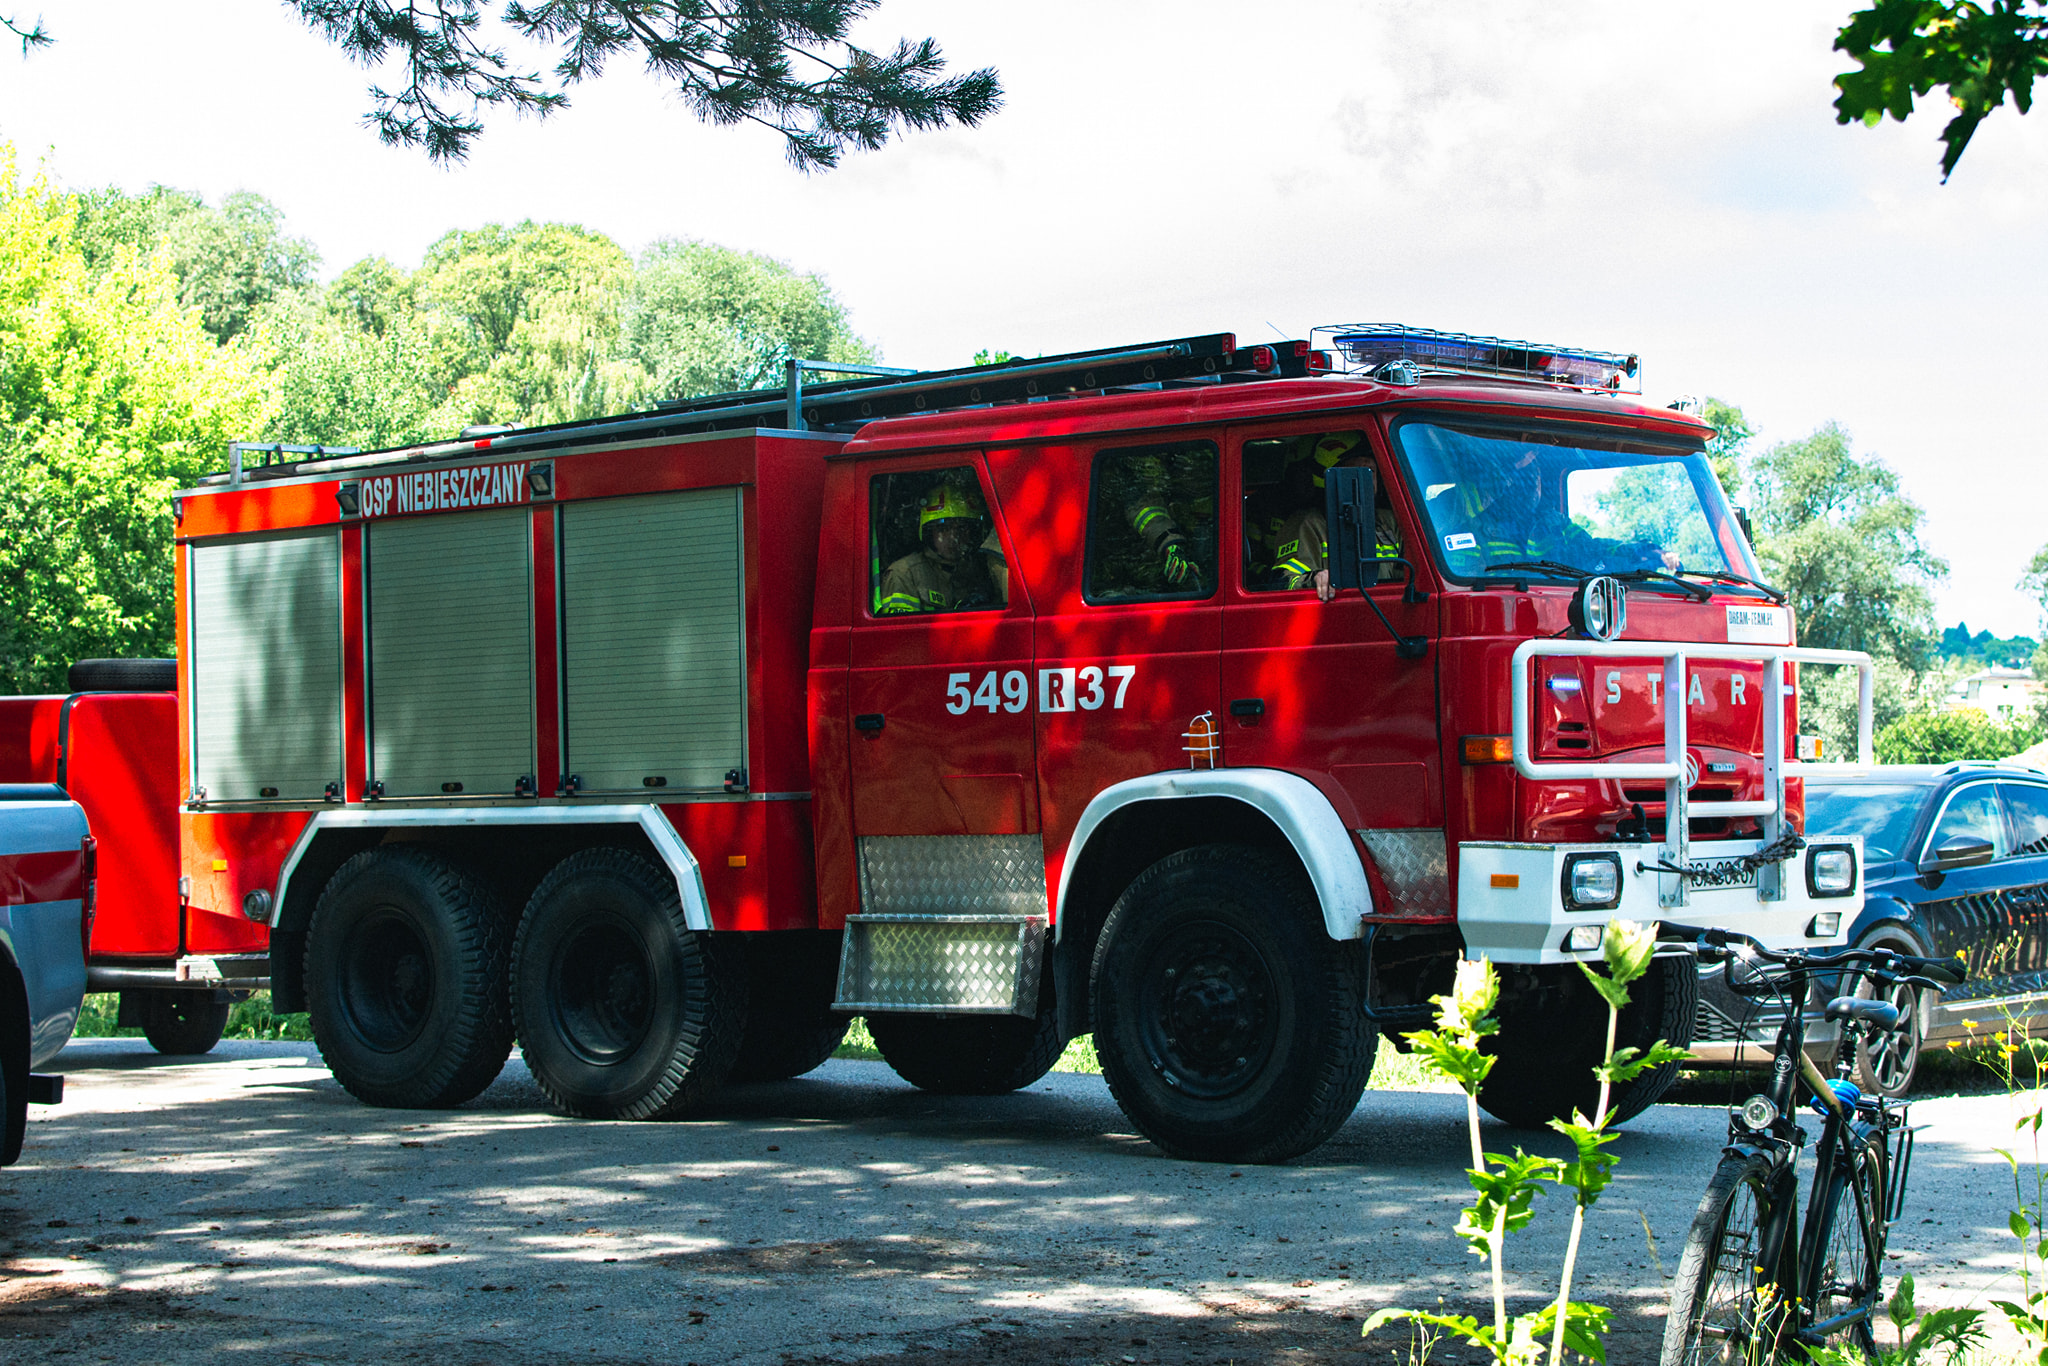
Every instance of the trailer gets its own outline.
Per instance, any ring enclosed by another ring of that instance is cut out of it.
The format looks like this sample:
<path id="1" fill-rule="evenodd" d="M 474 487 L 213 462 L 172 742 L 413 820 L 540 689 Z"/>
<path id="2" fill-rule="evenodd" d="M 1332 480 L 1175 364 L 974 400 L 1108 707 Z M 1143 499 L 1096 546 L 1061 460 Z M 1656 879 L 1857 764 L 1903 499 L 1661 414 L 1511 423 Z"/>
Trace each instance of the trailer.
<path id="1" fill-rule="evenodd" d="M 1868 660 L 1795 648 L 1791 612 L 1761 573 L 1703 454 L 1710 427 L 1632 396 L 1634 357 L 1364 325 L 1261 346 L 1220 334 L 913 375 L 793 361 L 780 389 L 689 400 L 648 412 L 361 454 L 239 447 L 227 470 L 177 495 L 179 883 L 193 912 L 268 931 L 276 1008 L 306 1011 L 336 1079 L 374 1105 L 455 1106 L 489 1085 L 515 1041 L 552 1104 L 575 1116 L 661 1119 L 699 1109 L 726 1084 L 802 1074 L 826 1058 L 856 1015 L 903 1078 L 937 1092 L 1000 1093 L 1042 1076 L 1071 1037 L 1092 1032 L 1111 1090 L 1139 1130 L 1170 1154 L 1222 1161 L 1279 1161 L 1321 1144 L 1354 1108 L 1380 1041 L 1422 1023 L 1460 955 L 1489 956 L 1504 972 L 1497 1065 L 1481 1101 L 1519 1125 L 1591 1106 L 1605 1010 L 1580 977 L 1613 918 L 1711 920 L 1777 943 L 1834 943 L 1860 903 L 1858 840 L 1802 830 L 1795 668 Z M 1688 1039 L 1697 992 L 1690 960 L 1672 959 L 1644 980 L 1618 1042 Z M 1668 1067 L 1621 1088 L 1620 1109 L 1637 1113 L 1670 1083 Z"/>

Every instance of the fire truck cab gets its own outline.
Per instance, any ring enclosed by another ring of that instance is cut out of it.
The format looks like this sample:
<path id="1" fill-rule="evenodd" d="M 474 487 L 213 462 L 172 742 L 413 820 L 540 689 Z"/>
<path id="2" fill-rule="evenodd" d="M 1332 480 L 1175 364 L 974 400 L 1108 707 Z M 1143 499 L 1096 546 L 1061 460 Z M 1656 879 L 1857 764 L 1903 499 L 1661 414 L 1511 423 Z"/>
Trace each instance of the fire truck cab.
<path id="1" fill-rule="evenodd" d="M 278 1009 L 307 1009 L 336 1078 L 372 1104 L 457 1105 L 490 1083 L 516 1037 L 541 1088 L 566 1113 L 639 1119 L 683 1114 L 730 1081 L 799 1075 L 828 1057 L 855 1014 L 905 1079 L 937 1092 L 1006 1092 L 1042 1076 L 1070 1038 L 1092 1031 L 1112 1091 L 1138 1128 L 1168 1153 L 1224 1161 L 1282 1160 L 1321 1144 L 1356 1106 L 1381 1034 L 1418 1026 L 1461 953 L 1502 965 L 1500 1056 L 1482 1103 L 1522 1125 L 1591 1105 L 1605 1010 L 1580 976 L 1612 918 L 1711 920 L 1777 943 L 1836 942 L 1860 900 L 1858 841 L 1801 831 L 1794 666 L 1867 660 L 1794 648 L 1789 608 L 1766 584 L 1703 455 L 1709 427 L 1623 394 L 1634 358 L 1395 328 L 1356 327 L 1269 347 L 1212 336 L 973 369 L 810 382 L 823 365 L 791 361 L 783 389 L 692 400 L 648 413 L 370 454 L 278 450 L 178 496 L 183 860 L 193 900 L 270 925 Z M 1618 1042 L 1688 1041 L 1696 996 L 1691 959 L 1670 958 L 1637 990 Z M 1624 1115 L 1654 1102 L 1670 1069 L 1623 1089 Z"/>

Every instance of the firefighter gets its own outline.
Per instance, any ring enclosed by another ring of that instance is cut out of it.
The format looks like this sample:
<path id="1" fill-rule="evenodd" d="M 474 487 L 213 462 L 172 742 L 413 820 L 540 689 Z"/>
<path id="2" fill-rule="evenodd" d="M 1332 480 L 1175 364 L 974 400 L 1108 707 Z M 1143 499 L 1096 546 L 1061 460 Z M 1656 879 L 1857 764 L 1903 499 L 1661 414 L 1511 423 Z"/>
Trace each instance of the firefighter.
<path id="1" fill-rule="evenodd" d="M 1327 566 L 1327 522 L 1323 506 L 1315 505 L 1298 511 L 1277 534 L 1276 564 L 1290 590 L 1314 585 L 1320 601 L 1330 601 L 1334 595 Z M 1375 468 L 1375 461 L 1360 447 L 1361 433 L 1335 433 L 1318 438 L 1312 450 L 1312 485 L 1320 491 L 1326 487 L 1325 471 L 1337 466 Z M 1375 501 L 1375 554 L 1383 560 L 1401 556 L 1401 541 L 1398 525 L 1390 509 Z"/>
<path id="2" fill-rule="evenodd" d="M 1215 456 L 1212 448 L 1200 446 L 1117 457 L 1107 477 L 1106 502 L 1121 509 L 1123 519 L 1139 540 L 1144 563 L 1113 565 L 1108 576 L 1124 587 L 1144 589 L 1156 583 L 1169 592 L 1199 589 L 1215 532 Z"/>
<path id="3" fill-rule="evenodd" d="M 919 525 L 922 548 L 891 563 L 882 575 L 877 615 L 948 611 L 974 606 L 999 605 L 1001 601 L 990 575 L 988 551 L 992 545 L 1000 554 L 1000 544 L 986 524 L 984 505 L 976 492 L 940 482 L 927 491 L 919 504 Z"/>

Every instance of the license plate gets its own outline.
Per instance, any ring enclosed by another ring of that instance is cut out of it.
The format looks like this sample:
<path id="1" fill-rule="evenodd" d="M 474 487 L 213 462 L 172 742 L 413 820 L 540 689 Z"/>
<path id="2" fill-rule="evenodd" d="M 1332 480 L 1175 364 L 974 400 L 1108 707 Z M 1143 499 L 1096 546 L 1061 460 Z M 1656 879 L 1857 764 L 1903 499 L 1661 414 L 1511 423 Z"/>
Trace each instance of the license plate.
<path id="1" fill-rule="evenodd" d="M 1757 883 L 1757 869 L 1747 865 L 1739 858 L 1696 860 L 1692 861 L 1693 875 L 1688 880 L 1693 889 L 1744 887 L 1755 887 Z"/>

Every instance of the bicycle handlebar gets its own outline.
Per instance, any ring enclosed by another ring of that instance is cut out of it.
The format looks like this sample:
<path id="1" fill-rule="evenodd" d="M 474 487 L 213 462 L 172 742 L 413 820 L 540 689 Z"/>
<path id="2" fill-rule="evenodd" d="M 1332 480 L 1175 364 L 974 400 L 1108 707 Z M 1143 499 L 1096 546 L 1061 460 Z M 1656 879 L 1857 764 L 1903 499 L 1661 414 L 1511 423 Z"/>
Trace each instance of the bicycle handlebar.
<path id="1" fill-rule="evenodd" d="M 1824 953 L 1807 950 L 1772 950 L 1749 934 L 1727 929 L 1667 923 L 1660 926 L 1660 938 L 1668 942 L 1694 941 L 1695 946 L 1722 949 L 1741 946 L 1756 958 L 1803 973 L 1817 973 L 1835 968 L 1860 965 L 1876 969 L 1870 975 L 1888 981 L 1932 989 L 1960 984 L 1969 978 L 1966 966 L 1955 958 L 1929 958 L 1899 953 L 1888 949 L 1842 949 Z"/>

